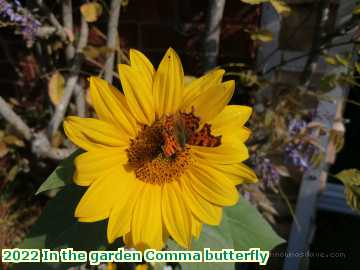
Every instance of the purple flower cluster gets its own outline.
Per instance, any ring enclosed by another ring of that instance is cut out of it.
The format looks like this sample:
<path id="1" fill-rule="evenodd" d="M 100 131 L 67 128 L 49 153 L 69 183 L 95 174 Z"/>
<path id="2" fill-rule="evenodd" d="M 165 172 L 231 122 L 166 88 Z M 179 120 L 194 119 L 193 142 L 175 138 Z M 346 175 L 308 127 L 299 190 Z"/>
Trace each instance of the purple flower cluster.
<path id="1" fill-rule="evenodd" d="M 304 171 L 308 169 L 311 165 L 311 160 L 312 158 L 318 151 L 317 147 L 310 143 L 305 144 L 307 143 L 299 142 L 301 143 L 290 143 L 286 145 L 285 150 L 285 163 L 292 165 L 298 168 L 302 171 Z"/>
<path id="2" fill-rule="evenodd" d="M 22 7 L 19 1 L 15 0 L 15 9 L 13 5 L 4 0 L 0 0 L 0 18 L 2 17 L 7 19 L 19 26 L 20 26 L 21 32 L 25 40 L 31 44 L 34 40 L 38 29 L 41 25 L 39 21 L 34 18 L 27 10 Z"/>
<path id="3" fill-rule="evenodd" d="M 318 152 L 318 148 L 311 143 L 307 143 L 300 139 L 301 140 L 294 140 L 285 145 L 284 154 L 284 159 L 286 164 L 294 166 L 298 168 L 299 170 L 304 171 L 308 169 L 311 165 L 311 160 L 314 155 Z M 308 122 L 302 119 L 293 118 L 295 119 L 290 120 L 288 127 L 288 131 L 290 138 L 294 138 L 300 134 L 307 126 Z"/>
<path id="4" fill-rule="evenodd" d="M 257 175 L 262 181 L 265 187 L 273 187 L 278 184 L 278 183 L 280 179 L 280 175 L 273 164 L 272 163 L 269 158 L 263 157 L 253 156 L 252 155 L 251 160 L 254 165 L 254 169 Z"/>
<path id="5" fill-rule="evenodd" d="M 288 129 L 289 135 L 293 137 L 299 134 L 307 125 L 306 121 L 305 121 L 301 119 L 293 118 L 289 123 Z"/>

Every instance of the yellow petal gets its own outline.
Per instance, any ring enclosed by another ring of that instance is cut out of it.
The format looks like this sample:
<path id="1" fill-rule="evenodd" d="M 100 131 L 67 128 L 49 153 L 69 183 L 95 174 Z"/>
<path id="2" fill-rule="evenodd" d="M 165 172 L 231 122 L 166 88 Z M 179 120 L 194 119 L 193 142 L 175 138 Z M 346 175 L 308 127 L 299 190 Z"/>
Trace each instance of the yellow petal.
<path id="1" fill-rule="evenodd" d="M 135 246 L 138 250 L 142 250 L 148 248 L 153 248 L 159 250 L 163 247 L 164 243 L 163 238 L 163 229 L 161 209 L 161 199 L 162 187 L 158 185 L 146 184 L 144 188 L 135 205 L 134 210 L 131 228 L 132 236 L 132 240 Z"/>
<path id="2" fill-rule="evenodd" d="M 144 54 L 139 51 L 134 49 L 130 49 L 130 59 L 131 67 L 135 68 L 140 74 L 141 77 L 146 85 L 146 87 L 150 89 L 151 92 L 152 90 L 153 83 L 153 79 L 155 72 L 155 70 L 153 66 L 149 60 Z"/>
<path id="3" fill-rule="evenodd" d="M 195 80 L 185 87 L 184 92 L 184 99 L 182 107 L 191 109 L 191 107 L 189 108 L 189 106 L 193 100 L 199 96 L 200 94 L 205 93 L 210 88 L 221 83 L 223 75 L 224 75 L 225 71 L 222 69 L 216 69 Z"/>
<path id="4" fill-rule="evenodd" d="M 134 247 L 134 242 L 133 244 L 132 236 L 131 232 L 129 232 L 125 234 L 123 238 L 124 244 L 125 242 L 126 247 Z"/>
<path id="5" fill-rule="evenodd" d="M 240 140 L 235 140 L 227 141 L 227 137 L 222 137 L 222 145 L 215 147 L 191 146 L 191 150 L 195 158 L 199 158 L 208 162 L 224 164 L 230 164 L 243 162 L 244 160 L 248 159 L 249 155 L 248 150 L 244 143 Z"/>
<path id="6" fill-rule="evenodd" d="M 133 179 L 128 179 L 131 180 L 126 182 L 126 186 L 123 185 L 124 190 L 118 190 L 121 194 L 121 199 L 117 200 L 111 212 L 109 219 L 107 230 L 107 237 L 109 243 L 113 243 L 115 239 L 124 235 L 130 231 L 133 212 L 133 208 L 136 202 L 139 195 L 140 195 L 145 184 L 142 182 L 136 179 L 134 174 Z"/>
<path id="7" fill-rule="evenodd" d="M 115 149 L 91 151 L 83 153 L 77 156 L 74 163 L 76 168 L 74 176 L 74 182 L 78 185 L 83 186 L 87 186 L 91 184 L 95 180 L 100 177 L 105 173 L 110 170 L 127 162 L 127 157 L 126 152 L 122 149 Z"/>
<path id="8" fill-rule="evenodd" d="M 254 183 L 258 181 L 257 177 L 254 171 L 250 168 L 244 164 L 240 163 L 236 164 L 227 165 L 221 164 L 213 164 L 212 166 L 220 171 L 225 174 L 228 178 L 232 180 L 235 185 L 244 184 Z"/>
<path id="9" fill-rule="evenodd" d="M 252 113 L 252 108 L 247 106 L 233 105 L 228 105 L 215 118 L 210 121 L 210 123 L 212 126 L 212 130 L 215 134 L 217 132 L 221 133 L 221 129 L 223 129 L 229 127 L 233 127 L 237 126 L 238 128 L 242 126 L 247 122 L 250 117 Z"/>
<path id="10" fill-rule="evenodd" d="M 238 140 L 244 143 L 248 140 L 251 135 L 251 130 L 246 127 L 242 126 L 234 125 L 230 125 L 228 126 L 220 128 L 222 129 L 217 129 L 214 132 L 211 128 L 211 133 L 215 136 L 222 136 L 221 141 L 221 143 L 225 144 L 226 143 L 231 143 Z"/>
<path id="11" fill-rule="evenodd" d="M 191 215 L 189 210 L 186 206 L 184 202 L 183 198 L 187 194 L 183 194 L 177 181 L 173 181 L 173 182 L 165 184 L 163 188 L 162 206 L 162 210 L 164 222 L 167 229 L 170 234 L 175 241 L 181 246 L 185 248 L 189 248 L 191 241 Z"/>
<path id="12" fill-rule="evenodd" d="M 154 80 L 153 91 L 155 104 L 156 114 L 159 117 L 177 112 L 180 107 L 182 101 L 184 84 L 183 82 L 184 76 L 182 65 L 180 60 L 178 56 L 175 51 L 171 48 L 169 48 L 163 58 L 161 62 L 155 75 Z"/>
<path id="13" fill-rule="evenodd" d="M 225 140 L 231 143 L 232 141 L 239 140 L 244 142 L 251 136 L 251 132 L 248 128 L 243 126 L 247 121 L 251 115 L 252 111 L 252 108 L 247 106 L 231 105 L 225 107 L 225 108 L 219 115 L 209 122 L 211 125 L 212 134 L 217 136 L 222 135 L 222 141 L 224 142 Z"/>
<path id="14" fill-rule="evenodd" d="M 238 140 L 242 142 L 246 142 L 248 140 L 251 135 L 251 130 L 246 127 L 241 127 L 237 126 L 231 125 L 230 126 L 219 129 L 215 132 L 212 132 L 212 134 L 217 136 L 220 135 L 222 136 L 222 141 L 223 143 L 227 142 L 228 143 L 233 141 Z"/>
<path id="15" fill-rule="evenodd" d="M 226 177 L 226 175 L 211 167 L 204 165 L 200 164 L 197 162 L 191 169 L 189 172 L 189 176 L 191 179 L 191 184 L 194 189 L 205 199 L 215 204 L 223 206 L 228 206 L 236 204 L 239 198 L 239 194 L 232 181 Z"/>
<path id="16" fill-rule="evenodd" d="M 128 181 L 133 179 L 132 173 L 127 172 L 120 166 L 114 168 L 110 170 L 100 178 L 93 183 L 89 187 L 81 199 L 75 210 L 75 217 L 79 218 L 81 222 L 86 220 L 84 219 L 95 221 L 101 220 L 109 217 L 110 211 L 114 205 L 117 200 L 119 200 L 119 196 L 123 196 L 127 192 L 126 188 Z"/>
<path id="17" fill-rule="evenodd" d="M 211 225 L 219 225 L 221 221 L 222 215 L 222 208 L 216 205 L 212 204 L 197 193 L 193 188 L 190 183 L 192 180 L 186 172 L 182 177 L 181 186 L 183 191 L 186 195 L 184 198 L 185 202 L 195 216 L 202 222 Z"/>
<path id="18" fill-rule="evenodd" d="M 235 84 L 233 80 L 231 80 L 212 87 L 205 92 L 201 94 L 196 98 L 189 103 L 188 107 L 188 111 L 194 108 L 196 116 L 199 116 L 202 123 L 207 122 L 217 116 L 225 107 L 229 102 L 234 92 Z"/>
<path id="19" fill-rule="evenodd" d="M 127 147 L 129 142 L 129 138 L 126 134 L 122 133 L 119 129 L 112 125 L 100 120 L 89 118 L 82 118 L 74 116 L 70 116 L 65 119 L 64 124 L 64 129 L 67 136 L 72 142 L 81 148 L 88 150 L 96 150 L 100 148 L 113 147 Z"/>
<path id="20" fill-rule="evenodd" d="M 142 77 L 140 72 L 136 69 L 124 64 L 121 64 L 118 66 L 119 70 L 120 78 L 123 89 L 127 102 L 132 113 L 134 118 L 140 123 L 150 125 L 154 121 L 155 117 L 154 107 L 153 102 L 152 89 L 148 88 L 148 87 Z"/>
<path id="21" fill-rule="evenodd" d="M 192 220 L 192 235 L 196 238 L 194 239 L 199 239 L 202 229 L 202 223 L 195 217 L 193 217 Z"/>
<path id="22" fill-rule="evenodd" d="M 118 90 L 112 86 L 106 81 L 96 77 L 90 77 L 90 93 L 92 102 L 95 110 L 99 118 L 100 119 L 113 124 L 123 131 L 127 133 L 130 137 L 134 137 L 136 134 L 136 130 L 137 130 L 135 122 L 129 111 L 124 95 Z"/>

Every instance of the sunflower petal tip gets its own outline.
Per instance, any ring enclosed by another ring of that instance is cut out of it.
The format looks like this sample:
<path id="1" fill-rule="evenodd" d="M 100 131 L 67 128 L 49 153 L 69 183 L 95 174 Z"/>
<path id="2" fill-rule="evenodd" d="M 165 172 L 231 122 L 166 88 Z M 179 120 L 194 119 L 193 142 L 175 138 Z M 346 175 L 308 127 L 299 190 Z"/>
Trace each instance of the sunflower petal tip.
<path id="1" fill-rule="evenodd" d="M 131 48 L 130 47 L 129 52 L 130 63 L 133 63 L 134 61 L 134 57 L 136 57 L 136 55 L 142 54 L 141 52 L 133 48 Z"/>
<path id="2" fill-rule="evenodd" d="M 116 238 L 109 232 L 111 232 L 108 228 L 107 231 L 107 240 L 109 244 L 112 244 L 115 240 Z"/>
<path id="3" fill-rule="evenodd" d="M 74 212 L 74 217 L 78 219 L 81 217 L 80 213 L 78 212 L 80 212 L 79 208 L 79 204 L 78 204 Z"/>
<path id="4" fill-rule="evenodd" d="M 228 81 L 227 81 L 229 85 L 229 86 L 234 87 L 235 87 L 235 80 L 230 80 Z"/>
<path id="5" fill-rule="evenodd" d="M 98 82 L 102 81 L 100 77 L 96 76 L 90 76 L 89 78 L 89 82 L 92 83 Z"/>
<path id="6" fill-rule="evenodd" d="M 165 54 L 166 55 L 169 57 L 172 55 L 176 55 L 174 56 L 178 57 L 178 55 L 176 51 L 171 47 L 169 47 Z"/>
<path id="7" fill-rule="evenodd" d="M 130 66 L 126 64 L 118 64 L 118 67 L 119 73 L 125 72 L 123 71 L 130 69 Z"/>
<path id="8" fill-rule="evenodd" d="M 215 72 L 222 76 L 225 74 L 225 70 L 221 68 L 217 69 L 213 72 Z"/>

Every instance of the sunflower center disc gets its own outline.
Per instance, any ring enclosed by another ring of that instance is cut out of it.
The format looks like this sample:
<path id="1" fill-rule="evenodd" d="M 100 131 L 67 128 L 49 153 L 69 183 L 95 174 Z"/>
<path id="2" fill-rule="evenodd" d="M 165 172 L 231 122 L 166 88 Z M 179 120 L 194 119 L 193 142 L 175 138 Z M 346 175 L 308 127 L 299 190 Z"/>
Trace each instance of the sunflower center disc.
<path id="1" fill-rule="evenodd" d="M 184 113 L 180 112 L 174 115 L 166 116 L 156 121 L 150 126 L 143 126 L 137 137 L 130 142 L 130 146 L 127 150 L 128 156 L 128 163 L 135 171 L 137 178 L 148 183 L 161 185 L 172 181 L 178 179 L 191 164 L 192 160 L 190 153 L 190 145 L 209 147 L 218 147 L 221 143 L 221 136 L 215 136 L 211 134 L 211 124 L 204 124 L 200 130 L 200 119 L 194 115 L 194 110 L 189 113 Z"/>
<path id="2" fill-rule="evenodd" d="M 151 126 L 144 126 L 136 138 L 130 142 L 130 146 L 127 150 L 128 156 L 128 163 L 135 171 L 136 176 L 138 179 L 148 183 L 161 185 L 170 182 L 179 178 L 192 162 L 189 149 L 185 144 L 186 139 L 180 139 L 180 136 L 185 136 L 183 135 L 177 134 L 176 122 L 172 120 L 174 116 L 170 116 L 163 119 L 155 121 Z"/>

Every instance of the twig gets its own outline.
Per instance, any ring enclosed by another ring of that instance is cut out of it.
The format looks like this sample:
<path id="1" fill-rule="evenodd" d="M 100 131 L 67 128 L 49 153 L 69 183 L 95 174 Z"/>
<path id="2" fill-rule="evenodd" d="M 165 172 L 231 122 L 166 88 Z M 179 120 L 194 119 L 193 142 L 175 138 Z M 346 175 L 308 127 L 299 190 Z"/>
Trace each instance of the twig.
<path id="1" fill-rule="evenodd" d="M 331 44 L 329 44 L 322 46 L 318 49 L 314 51 L 308 52 L 298 56 L 291 58 L 288 59 L 270 68 L 261 74 L 264 75 L 268 74 L 270 73 L 282 66 L 286 65 L 292 62 L 297 61 L 305 57 L 307 57 L 311 54 L 316 53 L 320 53 L 326 49 L 333 48 L 354 43 L 354 40 L 349 40 L 351 41 L 347 41 Z"/>
<path id="2" fill-rule="evenodd" d="M 68 31 L 73 34 L 73 24 L 72 5 L 72 0 L 65 0 L 63 1 L 62 2 L 62 11 L 64 28 Z M 68 62 L 74 58 L 75 54 L 75 49 L 71 42 L 66 47 L 65 56 L 66 54 L 66 59 Z"/>
<path id="3" fill-rule="evenodd" d="M 71 74 L 66 83 L 63 96 L 60 102 L 56 108 L 55 112 L 50 122 L 48 130 L 50 137 L 54 135 L 58 129 L 65 115 L 68 104 L 69 104 L 78 80 L 80 68 L 83 59 L 82 52 L 83 48 L 87 45 L 88 31 L 89 33 L 88 25 L 84 17 L 82 17 L 81 24 L 80 36 L 79 41 L 77 46 L 75 59 L 73 65 Z"/>
<path id="4" fill-rule="evenodd" d="M 26 140 L 30 140 L 32 136 L 32 132 L 31 130 L 23 120 L 15 113 L 4 99 L 0 96 L 0 113 L 4 118 L 4 119 L 12 125 Z"/>
<path id="5" fill-rule="evenodd" d="M 83 117 L 87 116 L 86 115 L 86 105 L 84 92 L 81 86 L 82 85 L 77 84 L 75 88 L 75 103 L 76 101 L 77 112 L 78 116 Z"/>
<path id="6" fill-rule="evenodd" d="M 88 25 L 84 17 L 82 15 L 81 21 L 81 25 L 80 36 L 76 51 L 78 53 L 82 53 L 82 51 L 87 44 L 89 31 Z"/>
<path id="7" fill-rule="evenodd" d="M 106 80 L 110 83 L 112 83 L 113 73 L 114 61 L 115 59 L 116 41 L 118 30 L 118 26 L 119 18 L 120 14 L 121 0 L 112 0 L 111 2 L 109 18 L 108 25 L 107 38 L 107 42 L 106 46 L 111 49 L 111 52 L 109 52 L 105 63 L 105 76 L 104 74 L 105 80 Z"/>
<path id="8" fill-rule="evenodd" d="M 307 60 L 303 71 L 301 75 L 301 83 L 306 86 L 308 86 L 315 71 L 317 67 L 318 61 L 320 54 L 315 52 L 319 50 L 319 49 L 321 45 L 321 40 L 323 31 L 322 31 L 327 18 L 325 15 L 326 11 L 328 8 L 325 0 L 320 0 L 317 5 L 316 16 L 316 25 L 315 30 L 313 36 L 311 52 Z"/>
<path id="9" fill-rule="evenodd" d="M 286 204 L 291 215 L 298 229 L 300 230 L 300 225 L 293 208 L 288 198 L 285 193 L 282 189 L 280 185 L 277 185 L 279 193 L 282 198 Z"/>
<path id="10" fill-rule="evenodd" d="M 44 0 L 36 0 L 37 5 L 39 6 L 42 11 L 48 15 L 48 18 L 51 24 L 56 28 L 57 32 L 56 32 L 60 37 L 63 41 L 67 42 L 67 36 L 66 32 L 63 27 L 52 12 L 49 9 L 43 1 Z"/>
<path id="11" fill-rule="evenodd" d="M 65 158 L 71 154 L 74 150 L 73 148 L 65 149 L 60 149 L 52 147 L 49 141 L 46 136 L 43 132 L 34 133 L 22 119 L 16 114 L 5 100 L 0 96 L 0 113 L 6 121 L 16 129 L 27 141 L 31 142 L 31 147 L 32 151 L 36 156 L 44 158 L 48 158 L 56 160 L 61 160 Z"/>
<path id="12" fill-rule="evenodd" d="M 32 146 L 31 148 L 33 153 L 35 153 L 37 157 L 44 158 L 49 158 L 55 160 L 62 160 L 70 155 L 74 150 L 74 148 L 70 148 L 60 149 L 52 147 L 45 133 L 43 132 L 39 132 L 35 134 L 34 133 L 34 138 L 32 142 Z"/>
<path id="13" fill-rule="evenodd" d="M 97 61 L 89 57 L 85 56 L 85 60 L 90 63 L 96 66 L 101 69 L 101 73 L 104 69 L 104 65 L 101 63 L 100 63 Z M 115 76 L 115 78 L 119 79 L 119 75 L 116 72 L 112 71 L 113 75 L 114 78 Z"/>
<path id="14" fill-rule="evenodd" d="M 203 57 L 202 62 L 204 71 L 207 71 L 216 67 L 217 63 L 217 59 L 219 51 L 220 31 L 221 31 L 220 24 L 223 17 L 223 13 L 225 5 L 226 0 L 211 0 L 209 4 L 209 8 L 207 16 L 206 29 L 203 44 Z"/>

